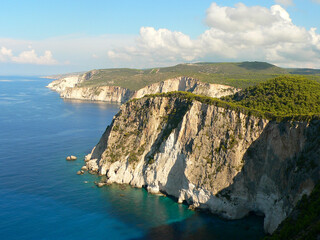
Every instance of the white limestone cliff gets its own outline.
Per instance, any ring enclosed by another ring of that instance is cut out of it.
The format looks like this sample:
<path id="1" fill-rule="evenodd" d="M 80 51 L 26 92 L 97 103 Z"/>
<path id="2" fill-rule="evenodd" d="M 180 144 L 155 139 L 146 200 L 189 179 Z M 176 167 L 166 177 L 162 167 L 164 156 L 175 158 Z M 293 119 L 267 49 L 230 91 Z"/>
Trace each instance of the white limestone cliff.
<path id="1" fill-rule="evenodd" d="M 71 76 L 64 77 L 60 79 L 56 80 L 52 81 L 54 82 L 49 83 L 47 87 L 59 93 L 63 92 L 68 88 L 72 88 L 78 84 L 81 80 L 80 76 L 78 75 L 69 75 Z"/>
<path id="2" fill-rule="evenodd" d="M 220 97 L 230 95 L 235 93 L 240 90 L 230 86 L 218 84 L 201 83 L 201 81 L 187 77 L 179 77 L 155 83 L 135 91 L 116 86 L 78 86 L 78 84 L 91 77 L 87 75 L 79 76 L 73 76 L 67 77 L 54 81 L 47 86 L 51 89 L 58 92 L 62 98 L 71 99 L 75 99 L 97 101 L 101 101 L 123 103 L 133 98 L 139 98 L 147 94 L 164 93 L 174 91 L 186 91 L 212 97 Z M 92 74 L 95 73 L 88 72 Z"/>
<path id="3" fill-rule="evenodd" d="M 284 122 L 280 123 L 244 114 L 240 111 L 181 98 L 160 96 L 158 97 L 147 97 L 131 101 L 123 105 L 111 124 L 107 129 L 96 146 L 86 158 L 86 165 L 90 172 L 106 176 L 106 183 L 129 184 L 136 187 L 145 187 L 151 193 L 163 193 L 176 197 L 180 203 L 185 201 L 194 208 L 208 209 L 212 212 L 229 219 L 236 219 L 241 218 L 252 212 L 264 215 L 264 227 L 266 232 L 272 233 L 282 221 L 286 218 L 303 194 L 309 194 L 320 177 L 319 164 L 320 149 L 317 141 L 320 125 L 320 121 L 306 122 Z M 310 164 L 311 159 L 315 160 L 315 165 Z"/>
<path id="4" fill-rule="evenodd" d="M 236 93 L 239 90 L 233 87 L 219 84 L 214 84 L 204 83 L 200 81 L 193 78 L 187 77 L 179 77 L 170 79 L 153 84 L 140 89 L 133 94 L 132 98 L 140 98 L 148 94 L 159 93 L 165 93 L 175 91 L 182 91 L 191 92 L 197 94 L 218 98 Z"/>

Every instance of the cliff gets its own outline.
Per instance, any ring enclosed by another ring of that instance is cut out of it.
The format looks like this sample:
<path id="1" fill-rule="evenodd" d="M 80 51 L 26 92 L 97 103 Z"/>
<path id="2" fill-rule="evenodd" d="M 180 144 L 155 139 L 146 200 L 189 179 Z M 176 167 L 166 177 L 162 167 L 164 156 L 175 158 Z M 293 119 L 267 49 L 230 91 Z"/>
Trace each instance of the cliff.
<path id="1" fill-rule="evenodd" d="M 60 97 L 68 99 L 78 99 L 82 100 L 101 101 L 109 102 L 114 103 L 122 103 L 127 101 L 131 98 L 132 94 L 130 90 L 123 88 L 115 86 L 102 86 L 100 87 L 71 87 L 67 88 L 63 91 L 60 93 Z"/>
<path id="2" fill-rule="evenodd" d="M 65 77 L 64 77 L 57 80 L 52 81 L 54 82 L 49 83 L 47 87 L 59 93 L 63 92 L 64 91 L 68 88 L 72 88 L 82 80 L 80 76 L 81 75 L 70 75 Z"/>
<path id="3" fill-rule="evenodd" d="M 179 78 L 170 79 L 153 84 L 145 87 L 138 90 L 133 94 L 132 98 L 140 98 L 148 94 L 161 93 L 165 93 L 175 91 L 184 91 L 216 98 L 218 98 L 236 93 L 239 89 L 229 86 L 218 84 L 214 84 L 204 83 L 198 80 L 188 77 L 177 77 Z"/>
<path id="4" fill-rule="evenodd" d="M 51 89 L 58 92 L 62 98 L 101 101 L 120 103 L 123 103 L 133 98 L 140 98 L 147 94 L 160 93 L 164 93 L 174 91 L 185 91 L 208 96 L 213 97 L 220 97 L 232 94 L 240 90 L 233 87 L 217 84 L 204 83 L 192 78 L 186 77 L 179 77 L 152 84 L 135 91 L 125 88 L 117 86 L 79 86 L 79 84 L 89 79 L 95 73 L 91 71 L 81 76 L 71 76 L 54 81 L 47 86 Z"/>
<path id="5" fill-rule="evenodd" d="M 277 227 L 290 213 L 303 194 L 310 194 L 315 184 L 319 181 L 320 131 L 320 120 L 276 122 L 253 115 L 245 108 L 239 108 L 217 100 L 208 101 L 204 99 L 183 97 L 184 95 L 166 94 L 168 95 L 150 96 L 130 101 L 123 105 L 91 153 L 86 158 L 86 165 L 91 172 L 106 176 L 105 184 L 112 183 L 129 184 L 136 187 L 145 187 L 151 193 L 163 193 L 176 197 L 179 203 L 186 202 L 194 208 L 208 209 L 212 212 L 229 219 L 241 218 L 252 212 L 263 215 L 265 232 L 272 233 Z"/>

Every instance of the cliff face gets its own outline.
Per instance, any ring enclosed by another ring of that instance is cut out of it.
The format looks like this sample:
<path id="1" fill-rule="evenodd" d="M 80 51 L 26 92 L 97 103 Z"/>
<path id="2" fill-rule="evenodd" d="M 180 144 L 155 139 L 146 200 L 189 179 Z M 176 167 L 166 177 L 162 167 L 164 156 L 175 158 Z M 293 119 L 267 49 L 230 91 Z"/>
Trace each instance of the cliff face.
<path id="1" fill-rule="evenodd" d="M 224 96 L 230 95 L 236 93 L 238 90 L 232 87 L 224 85 L 204 83 L 192 78 L 186 77 L 180 77 L 178 78 L 170 79 L 157 83 L 147 86 L 139 90 L 134 93 L 133 98 L 140 98 L 148 94 L 160 93 L 164 93 L 174 91 L 182 91 L 191 92 L 195 94 L 205 95 L 206 96 L 218 98 Z"/>
<path id="2" fill-rule="evenodd" d="M 302 122 L 289 122 L 277 123 L 244 114 L 236 111 L 202 103 L 197 101 L 192 101 L 171 97 L 154 97 L 135 100 L 122 105 L 121 109 L 105 132 L 96 146 L 86 158 L 86 164 L 90 171 L 107 176 L 106 183 L 124 183 L 139 187 L 145 186 L 149 192 L 156 193 L 163 192 L 177 198 L 179 202 L 185 201 L 193 207 L 207 209 L 226 218 L 233 219 L 244 217 L 251 211 L 265 215 L 264 227 L 267 232 L 272 233 L 286 217 L 303 194 L 309 194 L 313 188 L 315 182 L 319 180 L 320 132 L 320 121 L 314 121 L 310 123 Z"/>
<path id="3" fill-rule="evenodd" d="M 185 91 L 212 97 L 220 97 L 230 95 L 236 93 L 238 89 L 228 86 L 217 84 L 213 84 L 203 83 L 195 79 L 186 77 L 181 77 L 167 80 L 147 86 L 136 91 L 132 91 L 128 89 L 116 86 L 79 87 L 78 84 L 84 81 L 90 81 L 90 75 L 95 73 L 90 72 L 80 76 L 74 76 L 54 81 L 48 85 L 48 87 L 60 93 L 61 98 L 101 101 L 123 103 L 132 98 L 140 98 L 147 94 L 162 93 L 174 91 Z"/>
<path id="4" fill-rule="evenodd" d="M 51 89 L 60 93 L 64 91 L 68 88 L 72 88 L 82 80 L 80 76 L 78 75 L 71 75 L 67 77 L 65 77 L 54 81 L 50 83 L 49 83 L 47 87 Z"/>
<path id="5" fill-rule="evenodd" d="M 62 98 L 73 99 L 89 100 L 96 101 L 103 101 L 115 103 L 122 103 L 128 101 L 132 95 L 131 91 L 127 89 L 115 86 L 104 86 L 100 87 L 79 87 L 67 88 L 59 94 Z"/>

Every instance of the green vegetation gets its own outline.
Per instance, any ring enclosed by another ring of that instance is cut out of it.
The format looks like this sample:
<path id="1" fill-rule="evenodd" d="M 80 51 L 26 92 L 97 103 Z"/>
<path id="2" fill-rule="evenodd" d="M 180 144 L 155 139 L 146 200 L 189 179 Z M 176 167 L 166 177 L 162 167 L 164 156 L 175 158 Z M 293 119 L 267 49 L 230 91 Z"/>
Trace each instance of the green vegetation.
<path id="1" fill-rule="evenodd" d="M 282 116 L 295 114 L 302 115 L 320 114 L 320 84 L 315 81 L 309 80 L 303 77 L 282 76 L 246 89 L 232 96 L 222 98 L 224 100 L 244 106 L 253 109 L 264 112 L 270 112 L 276 115 Z"/>
<path id="2" fill-rule="evenodd" d="M 117 153 L 111 152 L 108 154 L 110 158 L 110 162 L 113 162 L 111 163 L 118 161 L 119 159 L 119 155 Z"/>
<path id="3" fill-rule="evenodd" d="M 141 146 L 140 146 L 137 152 L 138 155 L 142 155 L 144 153 L 145 149 L 145 144 Z"/>
<path id="4" fill-rule="evenodd" d="M 151 165 L 152 164 L 155 162 L 154 158 L 151 156 L 147 158 L 147 163 Z"/>
<path id="5" fill-rule="evenodd" d="M 234 149 L 232 148 L 238 144 L 238 142 L 233 134 L 232 136 L 231 134 L 228 144 L 228 149 Z"/>
<path id="6" fill-rule="evenodd" d="M 139 162 L 137 161 L 139 160 L 137 154 L 135 152 L 131 152 L 129 155 L 128 160 L 129 163 L 135 162 Z"/>
<path id="7" fill-rule="evenodd" d="M 183 76 L 191 77 L 199 80 L 203 82 L 223 84 L 233 86 L 239 88 L 245 88 L 278 76 L 285 74 L 300 74 L 305 75 L 310 79 L 314 79 L 320 81 L 320 74 L 315 70 L 311 71 L 295 69 L 284 69 L 268 63 L 262 62 L 243 62 L 239 63 L 208 63 L 180 64 L 175 66 L 169 67 L 150 69 L 138 70 L 140 69 L 129 69 L 125 68 L 119 69 L 104 69 L 92 71 L 87 80 L 86 80 L 78 86 L 103 86 L 107 85 L 112 86 L 118 86 L 132 90 L 137 90 L 148 85 L 172 78 Z"/>
<path id="8" fill-rule="evenodd" d="M 146 158 L 148 160 L 148 164 L 150 164 L 154 163 L 154 156 L 159 149 L 162 143 L 163 142 L 168 138 L 171 133 L 178 125 L 182 120 L 185 114 L 189 109 L 191 105 L 191 100 L 190 102 L 187 98 L 186 101 L 178 99 L 173 101 L 175 102 L 171 102 L 166 108 L 166 112 L 167 110 L 168 114 L 162 118 L 162 123 L 161 125 L 165 127 L 159 129 L 160 130 L 161 129 L 161 134 L 160 132 L 159 137 L 156 141 L 155 144 L 155 148 L 156 150 L 151 155 Z M 136 101 L 136 99 L 129 101 Z"/>
<path id="9" fill-rule="evenodd" d="M 277 240 L 296 239 L 311 240 L 316 239 L 320 232 L 320 182 L 315 187 L 310 196 L 308 198 L 305 194 L 294 209 L 292 213 L 279 227 L 273 235 L 265 238 L 265 240 Z"/>
<path id="10" fill-rule="evenodd" d="M 164 97 L 168 97 L 184 99 L 190 102 L 195 100 L 209 105 L 213 105 L 219 107 L 232 110 L 243 113 L 249 116 L 252 115 L 261 118 L 278 121 L 285 121 L 294 120 L 309 121 L 313 119 L 320 119 L 320 112 L 315 109 L 319 109 L 319 105 L 312 103 L 313 109 L 312 111 L 305 113 L 306 112 L 300 113 L 300 111 L 294 111 L 295 108 L 300 109 L 299 105 L 291 105 L 293 109 L 290 114 L 284 114 L 284 112 L 277 111 L 271 112 L 272 110 L 266 111 L 259 109 L 253 108 L 256 106 L 248 106 L 248 107 L 244 104 L 242 105 L 240 101 L 236 101 L 231 98 L 218 99 L 186 92 L 182 92 L 176 91 L 177 92 L 161 93 L 147 95 L 143 98 Z M 267 105 L 271 104 L 267 100 L 263 104 Z M 137 101 L 139 99 L 134 99 L 128 102 Z M 319 83 L 314 83 L 319 85 Z M 260 95 L 262 97 L 264 96 Z"/>
<path id="11" fill-rule="evenodd" d="M 189 110 L 190 106 L 190 101 L 182 102 L 179 101 L 174 103 L 174 107 L 170 113 L 164 118 L 164 121 L 166 121 L 166 127 L 163 129 L 162 134 L 161 142 L 163 142 L 163 140 L 167 139 L 171 133 L 173 129 L 175 129 L 182 120 L 182 119 L 187 111 Z"/>

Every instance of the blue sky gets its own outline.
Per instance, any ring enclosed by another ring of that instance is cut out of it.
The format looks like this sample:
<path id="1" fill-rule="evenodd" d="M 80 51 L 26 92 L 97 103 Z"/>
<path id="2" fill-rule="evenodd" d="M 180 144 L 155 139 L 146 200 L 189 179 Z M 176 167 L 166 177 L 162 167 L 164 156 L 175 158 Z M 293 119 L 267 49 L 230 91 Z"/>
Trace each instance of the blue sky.
<path id="1" fill-rule="evenodd" d="M 127 67 L 141 68 L 172 65 L 184 62 L 210 61 L 211 62 L 256 60 L 270 62 L 283 67 L 307 67 L 320 68 L 320 0 L 306 0 L 244 1 L 170 0 L 153 1 L 147 0 L 132 1 L 126 0 L 109 1 L 91 0 L 39 1 L 3 0 L 1 4 L 0 25 L 0 75 L 19 74 L 48 74 L 90 70 L 96 68 Z"/>

